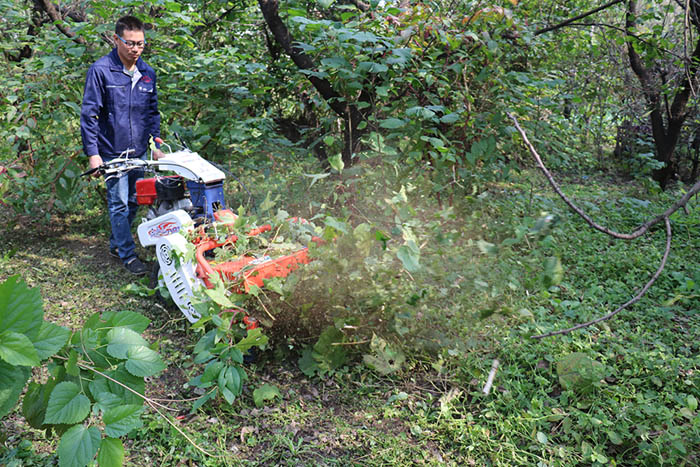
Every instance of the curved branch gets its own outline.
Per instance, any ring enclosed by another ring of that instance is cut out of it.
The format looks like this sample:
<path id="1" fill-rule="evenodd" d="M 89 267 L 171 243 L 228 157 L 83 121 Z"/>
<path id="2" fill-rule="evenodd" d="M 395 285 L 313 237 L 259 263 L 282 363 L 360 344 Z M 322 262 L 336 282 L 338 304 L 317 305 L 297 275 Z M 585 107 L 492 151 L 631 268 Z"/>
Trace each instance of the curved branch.
<path id="1" fill-rule="evenodd" d="M 615 310 L 605 315 L 590 321 L 576 325 L 570 328 L 554 331 L 539 335 L 532 336 L 533 339 L 540 339 L 556 335 L 565 334 L 575 331 L 609 319 L 638 301 L 642 298 L 658 278 L 665 267 L 670 252 L 672 233 L 669 218 L 664 218 L 666 229 L 666 248 L 659 267 L 651 278 L 639 292 L 638 294 Z"/>
<path id="2" fill-rule="evenodd" d="M 700 180 L 681 198 L 664 212 L 640 225 L 636 230 L 628 234 L 620 233 L 598 224 L 564 194 L 559 186 L 543 163 L 540 156 L 530 141 L 514 115 L 509 112 L 505 112 L 513 121 L 516 128 L 522 137 L 524 142 L 535 159 L 538 166 L 545 176 L 554 190 L 570 208 L 580 216 L 593 228 L 610 236 L 618 239 L 629 240 L 638 238 L 644 234 L 653 226 L 668 218 L 679 209 L 685 206 L 692 196 L 700 192 Z"/>
<path id="3" fill-rule="evenodd" d="M 57 8 L 53 4 L 50 0 L 41 0 L 40 6 L 48 15 L 54 23 L 59 30 L 65 35 L 73 41 L 82 45 L 88 45 L 85 39 L 76 35 L 76 34 L 69 29 L 63 25 L 63 19 Z"/>
<path id="4" fill-rule="evenodd" d="M 554 25 L 536 30 L 534 34 L 535 36 L 554 30 L 561 28 L 570 24 L 578 20 L 586 17 L 608 8 L 622 2 L 623 0 L 612 0 L 606 4 L 594 9 L 576 16 Z"/>

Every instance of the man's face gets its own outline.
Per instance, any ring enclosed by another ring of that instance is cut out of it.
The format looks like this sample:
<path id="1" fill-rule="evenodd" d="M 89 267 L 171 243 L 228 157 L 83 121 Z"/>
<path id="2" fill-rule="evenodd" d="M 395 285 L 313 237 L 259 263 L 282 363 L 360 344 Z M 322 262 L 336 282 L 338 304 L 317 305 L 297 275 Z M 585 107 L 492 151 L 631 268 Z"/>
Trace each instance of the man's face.
<path id="1" fill-rule="evenodd" d="M 144 32 L 138 30 L 134 31 L 125 29 L 120 37 L 124 40 L 122 41 L 115 33 L 114 38 L 118 53 L 123 62 L 130 63 L 135 63 L 143 52 L 145 39 Z M 130 44 L 136 43 L 141 45 L 129 47 L 123 42 L 125 41 Z"/>

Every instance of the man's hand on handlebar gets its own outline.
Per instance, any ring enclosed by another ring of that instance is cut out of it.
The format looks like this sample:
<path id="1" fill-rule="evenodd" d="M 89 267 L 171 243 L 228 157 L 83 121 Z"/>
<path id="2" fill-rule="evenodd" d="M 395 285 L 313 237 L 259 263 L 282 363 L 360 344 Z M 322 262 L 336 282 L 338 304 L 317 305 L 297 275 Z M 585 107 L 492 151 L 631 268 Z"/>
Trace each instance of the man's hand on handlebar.
<path id="1" fill-rule="evenodd" d="M 154 149 L 152 152 L 152 158 L 155 160 L 161 159 L 161 158 L 165 157 L 165 154 L 159 149 Z"/>
<path id="2" fill-rule="evenodd" d="M 94 155 L 89 157 L 89 163 L 90 169 L 96 169 L 100 167 L 103 163 L 102 159 L 100 155 Z M 100 172 L 99 170 L 95 170 L 92 172 L 92 176 L 97 178 L 101 176 Z"/>

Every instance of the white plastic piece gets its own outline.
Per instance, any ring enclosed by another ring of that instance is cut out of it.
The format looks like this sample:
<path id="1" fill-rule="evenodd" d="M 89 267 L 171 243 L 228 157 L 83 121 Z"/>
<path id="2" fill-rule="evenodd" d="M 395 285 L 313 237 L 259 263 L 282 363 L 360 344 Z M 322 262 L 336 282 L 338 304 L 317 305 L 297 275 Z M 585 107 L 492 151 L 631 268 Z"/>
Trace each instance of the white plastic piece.
<path id="1" fill-rule="evenodd" d="M 155 166 L 160 170 L 172 171 L 188 179 L 202 183 L 210 183 L 220 181 L 225 179 L 225 173 L 193 151 L 186 150 L 181 150 L 166 155 L 166 156 L 155 161 L 149 161 L 149 165 Z"/>
<path id="2" fill-rule="evenodd" d="M 187 228 L 193 224 L 191 217 L 184 210 L 176 210 L 158 217 L 149 221 L 144 222 L 139 225 L 137 230 L 140 243 L 144 247 L 156 245 L 160 239 L 172 234 L 179 232 L 183 227 Z"/>
<path id="3" fill-rule="evenodd" d="M 158 260 L 161 274 L 173 300 L 184 315 L 192 323 L 196 322 L 201 316 L 196 310 L 192 304 L 192 300 L 194 296 L 193 291 L 201 287 L 202 283 L 196 276 L 194 267 L 191 262 L 185 263 L 177 260 L 174 255 L 173 250 L 186 252 L 187 242 L 183 235 L 171 234 L 160 239 L 156 246 L 156 253 Z"/>

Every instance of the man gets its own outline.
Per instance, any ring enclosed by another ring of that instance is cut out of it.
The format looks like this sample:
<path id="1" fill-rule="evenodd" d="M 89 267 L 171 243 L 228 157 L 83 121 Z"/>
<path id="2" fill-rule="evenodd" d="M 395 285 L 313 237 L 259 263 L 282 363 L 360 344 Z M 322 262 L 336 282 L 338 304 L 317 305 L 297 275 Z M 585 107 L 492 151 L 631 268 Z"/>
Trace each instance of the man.
<path id="1" fill-rule="evenodd" d="M 155 71 L 140 58 L 146 43 L 144 25 L 137 17 L 125 16 L 117 21 L 113 38 L 115 46 L 111 53 L 97 60 L 88 70 L 85 84 L 81 115 L 81 133 L 84 152 L 88 156 L 90 168 L 95 168 L 116 157 L 145 158 L 150 137 L 156 138 L 160 136 L 160 116 L 158 110 Z M 109 178 L 106 182 L 108 209 L 111 225 L 109 248 L 110 254 L 119 257 L 128 271 L 136 275 L 144 275 L 148 270 L 136 255 L 131 226 L 138 208 L 135 191 L 136 180 L 143 177 L 143 170 L 133 170 L 121 176 Z M 155 159 L 162 157 L 163 153 L 158 149 L 152 152 Z"/>

